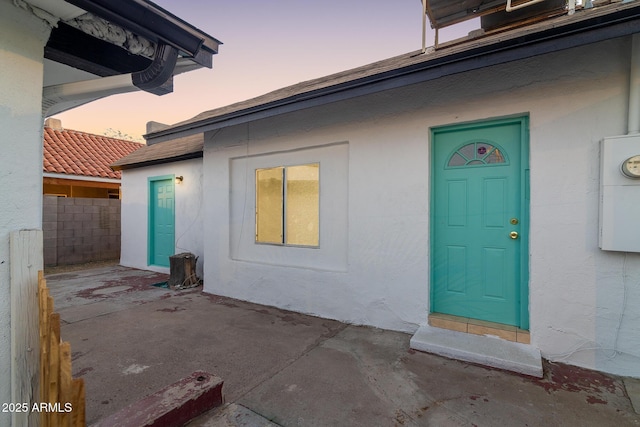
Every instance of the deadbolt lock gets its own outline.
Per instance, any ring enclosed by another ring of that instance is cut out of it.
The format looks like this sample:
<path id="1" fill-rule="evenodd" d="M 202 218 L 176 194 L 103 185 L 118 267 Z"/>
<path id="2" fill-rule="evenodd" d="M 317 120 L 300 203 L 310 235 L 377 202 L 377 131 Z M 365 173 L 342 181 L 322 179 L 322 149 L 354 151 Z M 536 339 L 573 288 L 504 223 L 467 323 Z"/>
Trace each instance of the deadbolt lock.
<path id="1" fill-rule="evenodd" d="M 511 218 L 510 223 L 513 225 L 517 225 L 519 222 L 517 218 Z"/>

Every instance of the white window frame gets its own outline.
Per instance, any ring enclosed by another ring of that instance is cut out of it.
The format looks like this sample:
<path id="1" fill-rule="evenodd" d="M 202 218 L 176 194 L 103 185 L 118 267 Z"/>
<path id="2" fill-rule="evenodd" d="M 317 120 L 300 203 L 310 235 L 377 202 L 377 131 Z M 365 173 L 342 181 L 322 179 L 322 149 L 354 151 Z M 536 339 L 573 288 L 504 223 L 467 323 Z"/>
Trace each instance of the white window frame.
<path id="1" fill-rule="evenodd" d="M 259 153 L 248 155 L 239 152 L 237 156 L 229 155 L 229 206 L 217 206 L 223 209 L 228 209 L 228 240 L 222 240 L 229 245 L 229 255 L 232 260 L 249 263 L 254 266 L 265 265 L 312 269 L 320 271 L 348 272 L 349 206 L 348 200 L 349 178 L 349 143 L 345 141 L 316 146 L 291 148 L 284 150 L 277 150 L 284 147 L 274 144 Z M 319 239 L 321 246 L 317 248 L 286 246 L 267 244 L 255 244 L 255 170 L 288 165 L 310 164 L 320 162 L 322 169 L 319 187 L 320 192 Z M 225 182 L 223 176 L 217 183 Z"/>
<path id="2" fill-rule="evenodd" d="M 316 249 L 320 248 L 320 243 L 321 236 L 320 227 L 321 221 L 320 217 L 321 209 L 321 192 L 320 188 L 321 182 L 320 173 L 321 165 L 319 161 L 298 164 L 282 165 L 263 168 L 258 168 L 254 170 L 255 180 L 255 188 L 254 192 L 255 196 L 255 243 L 262 245 L 269 245 L 308 248 Z M 287 169 L 298 166 L 309 166 L 317 165 L 318 169 L 318 208 L 317 215 L 318 219 L 317 228 L 317 245 L 295 244 L 287 243 Z M 258 240 L 258 222 L 259 208 L 258 204 L 259 200 L 258 187 L 258 172 L 262 170 L 276 169 L 282 168 L 282 197 L 281 238 L 280 242 L 267 242 Z"/>

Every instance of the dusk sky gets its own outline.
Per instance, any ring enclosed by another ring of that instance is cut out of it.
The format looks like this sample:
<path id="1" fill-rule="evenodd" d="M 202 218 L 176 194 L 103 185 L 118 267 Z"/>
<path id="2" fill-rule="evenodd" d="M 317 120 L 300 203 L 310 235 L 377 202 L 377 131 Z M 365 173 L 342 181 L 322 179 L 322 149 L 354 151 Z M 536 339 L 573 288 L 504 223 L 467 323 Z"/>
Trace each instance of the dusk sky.
<path id="1" fill-rule="evenodd" d="M 103 134 L 110 128 L 136 138 L 145 133 L 146 122 L 151 120 L 171 124 L 190 118 L 204 111 L 251 98 L 288 85 L 338 72 L 420 49 L 422 45 L 421 2 L 416 0 L 156 0 L 157 4 L 224 43 L 215 57 L 213 68 L 190 72 L 174 78 L 174 92 L 160 97 L 143 92 L 115 95 L 54 116 L 61 119 L 64 128 Z M 467 34 L 471 26 L 465 24 L 462 28 L 442 29 L 440 39 L 444 40 Z M 433 45 L 433 31 L 428 27 L 427 46 Z"/>

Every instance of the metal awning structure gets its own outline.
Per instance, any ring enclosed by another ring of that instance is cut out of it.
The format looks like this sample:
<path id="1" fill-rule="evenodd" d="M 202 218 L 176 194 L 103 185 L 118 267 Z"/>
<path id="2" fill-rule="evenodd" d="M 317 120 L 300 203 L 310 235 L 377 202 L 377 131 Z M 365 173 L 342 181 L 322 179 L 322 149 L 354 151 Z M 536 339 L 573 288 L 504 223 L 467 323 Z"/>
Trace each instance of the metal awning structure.
<path id="1" fill-rule="evenodd" d="M 426 19 L 428 18 L 432 29 L 436 29 L 436 37 L 435 46 L 438 47 L 438 30 L 445 27 L 476 18 L 492 16 L 488 21 L 490 26 L 510 25 L 516 22 L 524 22 L 531 19 L 548 14 L 556 14 L 560 11 L 565 12 L 565 4 L 569 14 L 572 14 L 575 9 L 576 0 L 570 0 L 566 2 L 562 0 L 460 0 L 456 1 L 446 0 L 421 0 L 423 8 L 423 53 L 425 49 Z"/>
<path id="2" fill-rule="evenodd" d="M 438 29 L 487 14 L 505 10 L 507 4 L 506 0 L 463 0 L 459 1 L 441 0 L 424 0 L 426 5 L 426 13 L 433 29 Z"/>

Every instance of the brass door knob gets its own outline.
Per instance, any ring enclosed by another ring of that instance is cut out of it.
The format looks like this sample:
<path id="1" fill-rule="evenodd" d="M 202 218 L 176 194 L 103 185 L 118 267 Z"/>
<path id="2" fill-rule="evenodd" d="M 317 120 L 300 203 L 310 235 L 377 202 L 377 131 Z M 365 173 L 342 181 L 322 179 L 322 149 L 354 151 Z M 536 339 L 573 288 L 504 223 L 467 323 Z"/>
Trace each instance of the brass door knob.
<path id="1" fill-rule="evenodd" d="M 510 234 L 510 238 L 513 239 L 517 239 L 519 236 L 518 232 L 515 231 L 511 231 Z"/>

